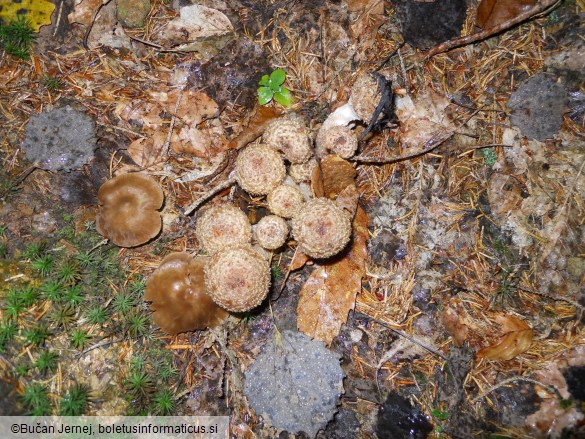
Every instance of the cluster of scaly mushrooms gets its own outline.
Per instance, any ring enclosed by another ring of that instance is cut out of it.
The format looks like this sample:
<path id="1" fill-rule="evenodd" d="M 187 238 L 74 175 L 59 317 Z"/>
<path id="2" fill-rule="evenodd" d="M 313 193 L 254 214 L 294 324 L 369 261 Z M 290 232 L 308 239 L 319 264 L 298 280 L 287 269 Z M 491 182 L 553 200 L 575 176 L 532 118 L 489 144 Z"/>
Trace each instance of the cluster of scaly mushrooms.
<path id="1" fill-rule="evenodd" d="M 152 304 L 154 322 L 167 332 L 173 334 L 213 326 L 223 321 L 229 312 L 238 313 L 250 310 L 261 304 L 268 294 L 271 274 L 268 253 L 282 247 L 289 237 L 289 229 L 303 254 L 319 259 L 329 258 L 344 250 L 351 237 L 351 213 L 327 198 L 309 196 L 304 189 L 319 158 L 331 151 L 343 158 L 351 158 L 357 150 L 358 141 L 353 129 L 357 121 L 369 124 L 380 98 L 376 80 L 369 74 L 359 76 L 354 84 L 349 102 L 335 110 L 324 122 L 316 135 L 314 148 L 309 131 L 302 118 L 292 113 L 273 120 L 267 124 L 260 143 L 250 145 L 240 150 L 235 163 L 235 182 L 245 191 L 254 196 L 265 197 L 267 206 L 271 213 L 252 226 L 243 210 L 228 202 L 217 203 L 200 213 L 196 226 L 196 237 L 208 256 L 195 258 L 185 253 L 173 253 L 165 257 L 148 281 L 144 299 Z M 160 233 L 162 221 L 159 211 L 164 201 L 163 191 L 154 179 L 143 174 L 134 173 L 117 176 L 103 184 L 98 193 L 99 209 L 96 222 L 98 232 L 120 247 L 135 247 L 150 241 Z"/>

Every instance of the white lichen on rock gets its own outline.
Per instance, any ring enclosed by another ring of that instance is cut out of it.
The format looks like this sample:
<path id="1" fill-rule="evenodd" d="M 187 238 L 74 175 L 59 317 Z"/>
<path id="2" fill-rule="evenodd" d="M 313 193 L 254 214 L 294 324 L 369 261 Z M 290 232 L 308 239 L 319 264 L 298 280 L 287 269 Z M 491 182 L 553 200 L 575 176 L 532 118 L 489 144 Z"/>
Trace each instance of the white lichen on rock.
<path id="1" fill-rule="evenodd" d="M 95 124 L 89 116 L 69 106 L 66 106 L 43 112 L 37 115 L 31 116 L 25 128 L 26 136 L 22 146 L 28 160 L 32 162 L 38 167 L 46 170 L 55 171 L 63 170 L 68 171 L 79 169 L 93 158 L 96 146 L 95 131 Z"/>
<path id="2" fill-rule="evenodd" d="M 279 430 L 285 430 L 291 433 L 303 431 L 313 438 L 333 417 L 337 410 L 337 406 L 340 395 L 343 391 L 343 381 L 344 374 L 340 366 L 340 356 L 326 349 L 322 342 L 314 341 L 304 334 L 283 330 L 280 344 L 275 338 L 270 342 L 245 373 L 244 393 L 251 407 Z"/>

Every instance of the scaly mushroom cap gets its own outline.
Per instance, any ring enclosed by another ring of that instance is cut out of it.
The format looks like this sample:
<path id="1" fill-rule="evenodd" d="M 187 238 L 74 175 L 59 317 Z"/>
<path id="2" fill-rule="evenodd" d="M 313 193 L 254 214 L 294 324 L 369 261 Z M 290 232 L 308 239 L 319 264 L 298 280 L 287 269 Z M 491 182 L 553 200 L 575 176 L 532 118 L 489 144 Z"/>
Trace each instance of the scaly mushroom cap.
<path id="1" fill-rule="evenodd" d="M 299 164 L 291 164 L 289 168 L 289 174 L 295 182 L 299 183 L 306 182 L 310 182 L 312 178 L 312 174 L 314 169 L 318 164 L 316 158 L 312 158 L 307 161 L 303 163 Z"/>
<path id="2" fill-rule="evenodd" d="M 262 140 L 271 147 L 282 152 L 286 158 L 292 163 L 304 163 L 312 156 L 313 152 L 309 139 L 306 126 L 299 117 L 295 117 L 291 115 L 287 115 L 273 120 L 266 125 Z"/>
<path id="3" fill-rule="evenodd" d="M 351 235 L 351 223 L 349 214 L 330 200 L 326 198 L 315 198 L 305 203 L 298 213 L 293 219 L 293 234 L 304 253 L 314 258 L 327 258 L 335 255 L 341 251 L 347 244 Z"/>
<path id="4" fill-rule="evenodd" d="M 148 279 L 145 291 L 144 299 L 150 302 L 154 321 L 162 330 L 170 334 L 202 329 L 219 325 L 229 314 L 216 304 L 205 292 L 204 267 L 208 258 L 193 258 L 189 254 L 181 252 L 174 252 L 164 258 L 160 265 Z"/>
<path id="5" fill-rule="evenodd" d="M 262 218 L 254 227 L 254 235 L 258 244 L 265 249 L 270 250 L 274 250 L 279 248 L 285 243 L 289 233 L 289 228 L 287 222 L 279 216 L 273 215 L 269 215 Z"/>
<path id="6" fill-rule="evenodd" d="M 205 281 L 207 288 L 207 292 L 218 305 L 231 312 L 244 312 L 252 309 L 259 305 L 268 294 L 270 282 L 270 267 L 268 261 L 258 254 L 250 247 L 236 247 L 226 249 L 215 254 L 210 260 L 205 269 Z"/>
<path id="7" fill-rule="evenodd" d="M 359 117 L 365 124 L 369 124 L 370 121 L 381 98 L 381 94 L 378 88 L 378 84 L 375 78 L 371 74 L 366 72 L 360 75 L 356 80 L 352 88 L 350 99 L 350 103 Z"/>
<path id="8" fill-rule="evenodd" d="M 164 194 L 158 182 L 152 178 L 142 174 L 130 173 L 118 176 L 104 183 L 98 191 L 98 199 L 99 209 L 96 219 L 96 228 L 99 233 L 121 247 L 134 247 L 145 243 L 157 236 L 161 229 L 162 223 L 161 215 L 157 210 L 161 208 L 164 200 Z"/>
<path id="9" fill-rule="evenodd" d="M 250 244 L 252 234 L 251 225 L 245 213 L 237 207 L 230 204 L 225 203 L 216 205 L 203 212 L 196 225 L 196 235 L 200 243 L 211 256 L 226 246 L 234 246 Z"/>
<path id="10" fill-rule="evenodd" d="M 247 192 L 254 195 L 266 195 L 282 183 L 286 175 L 286 168 L 283 160 L 280 154 L 276 151 L 268 146 L 263 144 L 248 146 L 239 153 L 235 164 L 236 177 L 239 185 Z"/>
<path id="11" fill-rule="evenodd" d="M 281 185 L 269 194 L 267 198 L 269 210 L 274 214 L 284 218 L 292 218 L 299 210 L 304 202 L 303 194 L 296 188 L 288 185 Z"/>
<path id="12" fill-rule="evenodd" d="M 357 149 L 358 145 L 358 141 L 354 131 L 346 126 L 334 126 L 326 131 L 317 138 L 318 148 L 324 148 L 335 153 L 342 158 L 347 159 L 352 157 Z"/>

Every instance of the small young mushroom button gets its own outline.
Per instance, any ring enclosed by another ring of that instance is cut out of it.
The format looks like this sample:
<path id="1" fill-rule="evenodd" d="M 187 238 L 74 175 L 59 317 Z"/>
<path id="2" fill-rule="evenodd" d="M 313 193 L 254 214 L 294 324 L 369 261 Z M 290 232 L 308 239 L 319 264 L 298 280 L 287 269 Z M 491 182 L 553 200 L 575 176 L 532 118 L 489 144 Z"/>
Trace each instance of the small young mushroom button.
<path id="1" fill-rule="evenodd" d="M 250 244 L 252 234 L 251 225 L 245 213 L 237 207 L 228 203 L 223 203 L 211 207 L 203 212 L 196 225 L 196 235 L 200 243 L 207 252 L 212 255 L 226 246 L 233 246 Z"/>

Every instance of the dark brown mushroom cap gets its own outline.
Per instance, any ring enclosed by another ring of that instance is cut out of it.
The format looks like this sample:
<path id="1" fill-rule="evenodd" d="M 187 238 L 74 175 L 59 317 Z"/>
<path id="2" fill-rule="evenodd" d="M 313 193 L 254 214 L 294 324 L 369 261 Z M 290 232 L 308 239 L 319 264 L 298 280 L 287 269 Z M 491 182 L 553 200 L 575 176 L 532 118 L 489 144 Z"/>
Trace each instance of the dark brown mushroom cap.
<path id="1" fill-rule="evenodd" d="M 268 294 L 270 283 L 270 267 L 268 261 L 250 247 L 236 247 L 222 250 L 214 255 L 210 260 L 205 269 L 205 280 L 207 288 L 207 292 L 218 305 L 231 312 L 244 312 L 252 309 L 259 305 Z"/>
<path id="2" fill-rule="evenodd" d="M 134 247 L 145 243 L 157 236 L 161 229 L 162 223 L 161 215 L 157 210 L 161 208 L 164 200 L 164 194 L 158 182 L 152 178 L 142 174 L 130 173 L 118 176 L 104 183 L 100 188 L 98 194 L 99 211 L 96 217 L 96 228 L 99 233 L 121 247 Z"/>
<path id="3" fill-rule="evenodd" d="M 150 277 L 147 282 L 144 299 L 151 302 L 154 322 L 164 331 L 171 334 L 201 329 L 218 325 L 227 317 L 228 313 L 217 305 L 213 301 L 205 292 L 204 269 L 208 258 L 193 258 L 188 253 L 176 252 L 168 255 Z"/>

